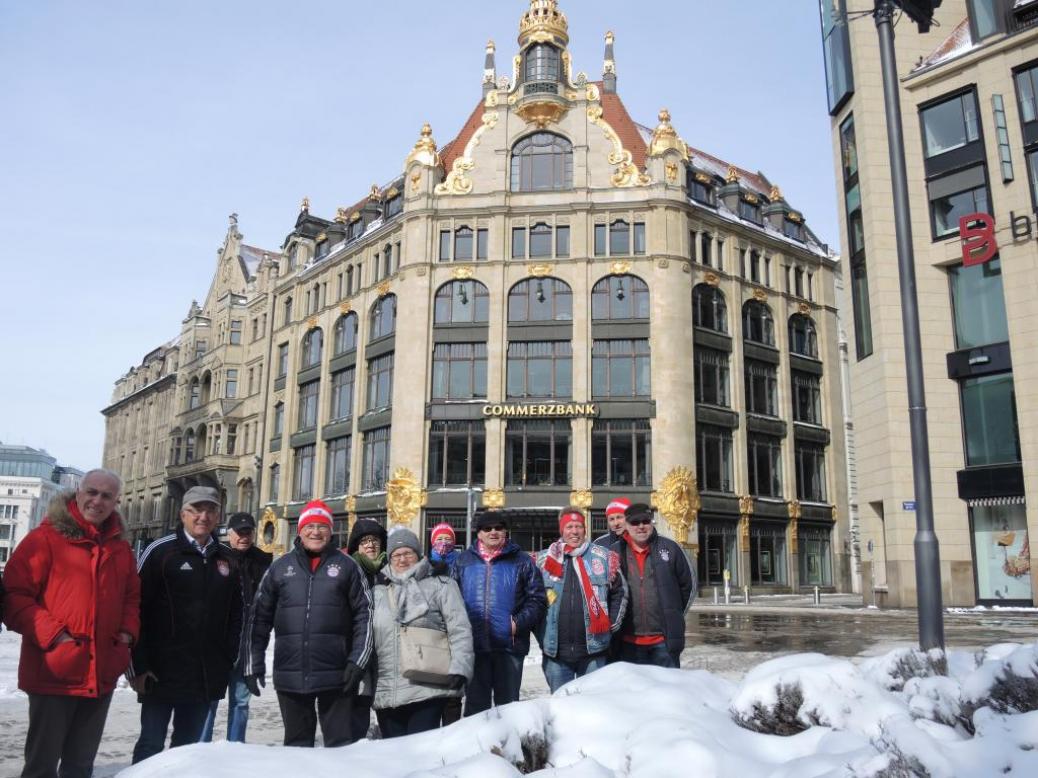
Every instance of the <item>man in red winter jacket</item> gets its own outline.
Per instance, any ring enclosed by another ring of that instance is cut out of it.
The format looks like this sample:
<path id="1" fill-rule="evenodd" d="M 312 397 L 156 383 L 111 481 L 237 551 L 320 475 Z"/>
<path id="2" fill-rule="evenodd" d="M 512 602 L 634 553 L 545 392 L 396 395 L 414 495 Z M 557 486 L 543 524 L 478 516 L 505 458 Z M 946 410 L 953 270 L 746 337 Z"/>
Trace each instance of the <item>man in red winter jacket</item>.
<path id="1" fill-rule="evenodd" d="M 5 600 L 4 615 L 8 628 L 23 635 L 19 669 L 19 687 L 29 695 L 29 723 L 22 778 L 59 775 L 64 776 L 90 776 L 116 681 L 129 664 L 131 646 L 139 632 L 140 587 L 133 550 L 122 537 L 123 523 L 115 509 L 121 490 L 120 478 L 107 470 L 88 471 L 76 492 L 63 492 L 51 501 L 46 519 L 17 545 L 4 571 Z"/>

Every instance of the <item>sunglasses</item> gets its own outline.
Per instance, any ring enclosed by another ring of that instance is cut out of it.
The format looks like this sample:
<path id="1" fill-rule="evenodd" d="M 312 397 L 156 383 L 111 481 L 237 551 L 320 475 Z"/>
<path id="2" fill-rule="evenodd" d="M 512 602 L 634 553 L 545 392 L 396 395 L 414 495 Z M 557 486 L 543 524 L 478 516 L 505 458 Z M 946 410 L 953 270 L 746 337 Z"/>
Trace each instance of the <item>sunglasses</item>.
<path id="1" fill-rule="evenodd" d="M 643 519 L 627 520 L 627 524 L 631 526 L 639 526 L 651 524 L 652 520 L 648 518 Z"/>
<path id="2" fill-rule="evenodd" d="M 504 525 L 494 525 L 490 526 L 485 526 L 479 529 L 480 532 L 486 532 L 503 531 L 506 529 Z"/>

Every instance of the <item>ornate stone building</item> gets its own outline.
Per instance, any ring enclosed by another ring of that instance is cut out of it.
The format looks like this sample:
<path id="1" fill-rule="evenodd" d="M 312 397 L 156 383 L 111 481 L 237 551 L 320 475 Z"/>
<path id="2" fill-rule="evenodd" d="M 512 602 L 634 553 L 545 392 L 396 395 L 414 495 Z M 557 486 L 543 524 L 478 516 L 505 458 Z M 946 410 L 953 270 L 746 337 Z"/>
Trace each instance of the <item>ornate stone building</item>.
<path id="1" fill-rule="evenodd" d="M 631 119 L 618 93 L 613 34 L 607 32 L 602 78 L 594 82 L 572 68 L 566 18 L 554 0 L 533 0 L 520 22 L 518 51 L 499 77 L 493 42 L 487 45 L 481 95 L 458 135 L 440 147 L 426 124 L 397 176 L 327 218 L 311 213 L 307 199 L 279 253 L 243 247 L 233 224 L 206 304 L 193 309 L 180 336 L 176 410 L 168 425 L 167 481 L 175 492 L 196 480 L 223 486 L 229 507 L 251 507 L 264 516 L 260 539 L 274 549 L 290 541 L 291 522 L 308 499 L 321 497 L 335 510 L 340 540 L 358 514 L 410 525 L 419 532 L 442 520 L 464 529 L 469 502 L 508 513 L 514 538 L 538 549 L 557 537 L 556 511 L 570 502 L 583 506 L 601 531 L 605 504 L 617 494 L 657 504 L 661 528 L 697 555 L 702 584 L 721 584 L 728 569 L 734 583 L 777 592 L 810 585 L 849 589 L 850 540 L 846 496 L 834 259 L 771 181 L 685 144 L 663 109 L 651 128 Z M 237 370 L 236 398 L 227 399 L 228 370 Z M 245 331 L 240 345 L 228 341 L 236 322 Z"/>

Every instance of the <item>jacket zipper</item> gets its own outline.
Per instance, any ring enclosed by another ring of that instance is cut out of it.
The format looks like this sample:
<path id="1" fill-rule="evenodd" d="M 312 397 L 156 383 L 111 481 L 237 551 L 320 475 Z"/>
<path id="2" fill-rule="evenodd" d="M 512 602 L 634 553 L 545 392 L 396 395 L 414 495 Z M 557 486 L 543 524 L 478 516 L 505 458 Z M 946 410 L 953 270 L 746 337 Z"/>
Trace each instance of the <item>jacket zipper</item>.
<path id="1" fill-rule="evenodd" d="M 315 577 L 316 571 L 309 571 L 306 603 L 304 617 L 304 631 L 303 635 L 304 643 L 303 657 L 304 669 L 304 685 L 309 677 L 309 649 L 308 645 L 309 641 L 309 621 L 311 606 L 311 599 L 313 582 Z"/>

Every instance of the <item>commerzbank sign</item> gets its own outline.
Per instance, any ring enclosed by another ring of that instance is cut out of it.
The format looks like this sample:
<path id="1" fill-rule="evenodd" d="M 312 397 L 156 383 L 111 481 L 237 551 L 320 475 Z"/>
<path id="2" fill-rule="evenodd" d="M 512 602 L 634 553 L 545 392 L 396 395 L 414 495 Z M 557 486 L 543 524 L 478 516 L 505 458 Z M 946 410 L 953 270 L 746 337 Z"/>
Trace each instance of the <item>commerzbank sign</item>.
<path id="1" fill-rule="evenodd" d="M 525 418 L 557 418 L 594 417 L 598 415 L 598 404 L 548 403 L 546 404 L 487 404 L 482 407 L 482 414 L 486 417 Z"/>

